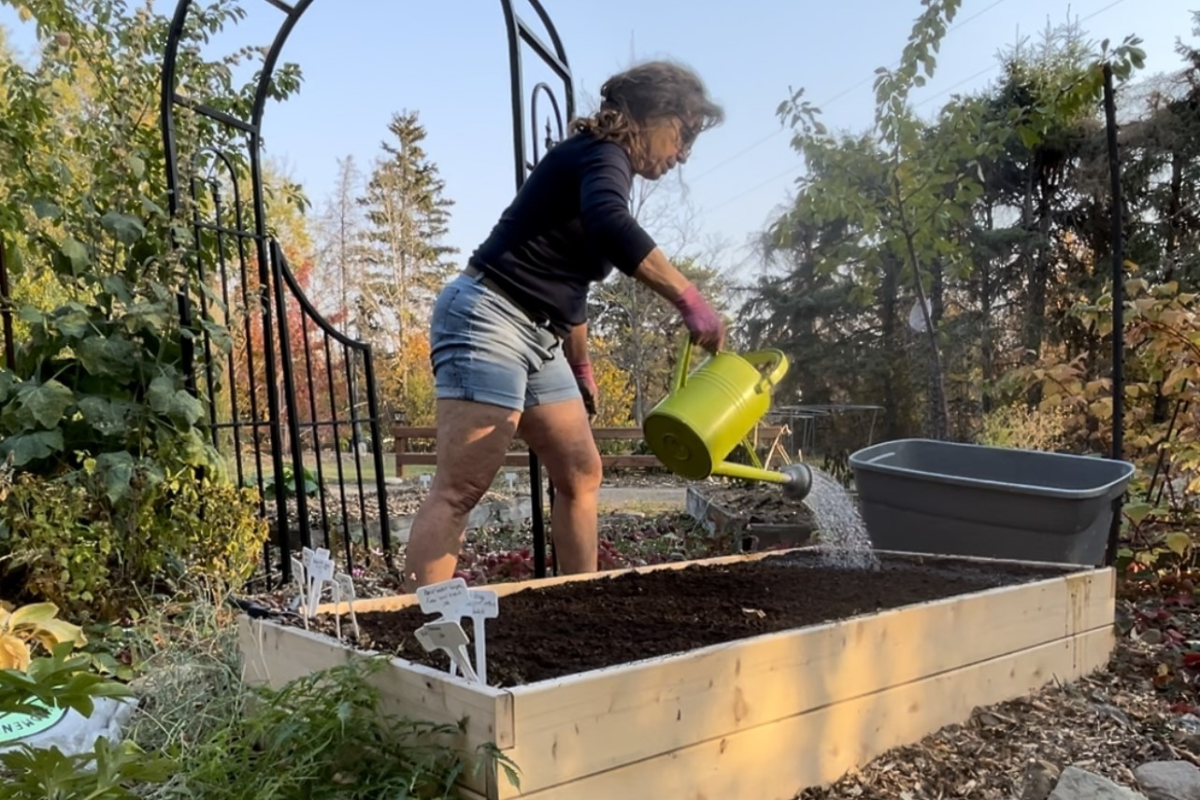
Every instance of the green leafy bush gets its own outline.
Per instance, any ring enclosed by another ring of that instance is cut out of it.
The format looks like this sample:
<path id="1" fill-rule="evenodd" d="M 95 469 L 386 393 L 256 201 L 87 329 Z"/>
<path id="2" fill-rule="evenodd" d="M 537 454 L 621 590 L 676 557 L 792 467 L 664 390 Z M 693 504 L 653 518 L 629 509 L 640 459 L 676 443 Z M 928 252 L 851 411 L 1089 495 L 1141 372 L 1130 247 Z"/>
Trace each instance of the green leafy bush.
<path id="1" fill-rule="evenodd" d="M 380 696 L 370 678 L 385 662 L 378 658 L 355 658 L 345 665 L 295 679 L 279 689 L 256 688 L 250 710 L 227 726 L 209 734 L 204 741 L 180 751 L 175 777 L 148 796 L 156 799 L 285 800 L 302 797 L 312 800 L 374 800 L 378 798 L 409 798 L 413 800 L 458 800 L 455 783 L 469 766 L 452 746 L 463 732 L 456 726 L 411 721 L 385 716 L 379 710 Z M 480 764 L 495 758 L 511 782 L 520 784 L 514 768 L 496 749 L 488 747 Z"/>
<path id="2" fill-rule="evenodd" d="M 142 796 L 126 787 L 159 783 L 169 775 L 174 765 L 169 759 L 147 754 L 131 742 L 110 743 L 106 737 L 99 737 L 91 751 L 75 755 L 64 754 L 59 748 L 37 749 L 25 747 L 0 755 L 0 766 L 9 771 L 11 776 L 0 789 L 0 800 L 40 800 L 44 798 L 86 798 L 90 800 L 135 800 Z"/>
<path id="3" fill-rule="evenodd" d="M 120 613 L 139 599 L 137 595 L 200 585 L 219 591 L 234 591 L 251 575 L 268 534 L 267 523 L 257 515 L 256 494 L 223 481 L 201 478 L 187 471 L 153 481 L 147 468 L 134 470 L 128 491 L 115 503 L 107 492 L 104 476 L 86 470 L 51 479 L 26 473 L 19 476 L 9 491 L 0 528 L 0 580 L 21 598 L 47 600 L 83 619 L 104 619 Z"/>
<path id="4" fill-rule="evenodd" d="M 379 709 L 380 696 L 369 680 L 383 662 L 379 659 L 359 658 L 337 667 L 293 680 L 279 689 L 249 688 L 235 680 L 223 695 L 206 698 L 206 702 L 227 706 L 230 713 L 221 725 L 204 729 L 198 738 L 183 737 L 153 754 L 131 738 L 117 745 L 101 737 L 92 751 L 69 757 L 56 748 L 40 749 L 25 746 L 0 754 L 0 800 L 39 800 L 52 797 L 170 800 L 292 800 L 345 800 L 389 798 L 416 800 L 457 800 L 455 784 L 469 767 L 453 743 L 462 738 L 459 726 L 407 721 L 386 716 Z M 0 670 L 0 710 L 39 714 L 38 703 L 70 707 L 89 717 L 96 697 L 131 697 L 129 687 L 87 672 L 87 656 L 69 656 L 69 643 L 49 657 L 35 659 L 27 672 Z M 495 762 L 514 786 L 520 784 L 515 768 L 495 747 L 486 746 L 477 762 L 481 768 Z"/>
<path id="5" fill-rule="evenodd" d="M 140 220 L 108 212 L 101 221 L 111 240 L 108 245 L 127 251 L 124 271 L 94 270 L 93 249 L 72 238 L 54 264 L 77 297 L 48 312 L 27 306 L 17 312 L 30 333 L 20 344 L 13 368 L 0 370 L 0 455 L 16 474 L 0 515 L 0 577 L 24 600 L 49 600 L 82 619 L 98 619 L 122 612 L 138 595 L 179 588 L 181 580 L 222 590 L 236 588 L 248 577 L 267 534 L 266 523 L 256 517 L 256 493 L 234 486 L 208 432 L 207 397 L 187 384 L 183 343 L 195 339 L 197 329 L 182 326 L 175 292 L 163 280 L 182 286 L 170 265 L 145 248 Z M 199 320 L 197 328 L 207 333 L 217 353 L 229 351 L 228 331 L 209 320 Z"/>
<path id="6" fill-rule="evenodd" d="M 291 499 L 298 495 L 301 479 L 297 477 L 294 467 L 288 463 L 283 469 L 283 476 L 285 495 Z M 304 494 L 309 497 L 317 497 L 320 488 L 316 472 L 311 468 L 304 468 L 302 475 Z M 274 496 L 276 484 L 274 473 L 268 473 L 262 477 L 262 492 L 269 497 Z M 242 484 L 248 487 L 258 487 L 259 477 L 252 475 L 247 475 Z"/>
<path id="7" fill-rule="evenodd" d="M 94 700 L 102 697 L 123 698 L 133 696 L 127 686 L 88 671 L 89 658 L 81 654 L 71 655 L 77 643 L 69 641 L 57 643 L 49 654 L 33 658 L 25 669 L 0 669 L 0 714 L 23 714 L 38 716 L 45 715 L 47 706 L 74 710 L 88 718 L 94 711 Z"/>
<path id="8" fill-rule="evenodd" d="M 225 362 L 232 342 L 224 323 L 234 314 L 197 265 L 218 263 L 230 246 L 211 232 L 196 232 L 190 221 L 213 216 L 217 204 L 210 192 L 183 198 L 175 216 L 169 213 L 166 168 L 177 153 L 167 153 L 161 132 L 146 110 L 158 107 L 162 47 L 174 20 L 148 3 L 2 1 L 35 27 L 41 44 L 32 65 L 0 57 L 6 113 L 0 115 L 0 232 L 15 302 L 16 356 L 0 370 L 0 457 L 15 471 L 14 484 L 0 511 L 0 585 L 9 600 L 51 599 L 86 622 L 116 611 L 134 595 L 179 580 L 236 582 L 245 576 L 267 529 L 253 517 L 254 497 L 229 484 L 209 427 L 212 395 L 229 390 L 215 371 L 211 383 L 203 371 L 207 359 L 214 367 Z M 241 47 L 212 59 L 201 56 L 201 44 L 246 15 L 236 2 L 199 0 L 189 8 L 177 70 L 179 84 L 233 117 L 249 117 L 256 84 L 241 82 L 239 68 L 262 57 L 257 47 Z M 180 114 L 175 123 L 179 153 L 222 152 L 231 158 L 216 180 L 246 182 L 250 173 L 240 132 L 201 115 Z M 215 160 L 208 155 L 178 160 L 182 183 L 214 177 Z M 299 68 L 282 63 L 270 89 L 281 102 L 300 86 Z M 190 299 L 190 316 L 181 315 L 181 295 Z"/>
<path id="9" fill-rule="evenodd" d="M 13 369 L 0 370 L 0 451 L 15 468 L 49 476 L 83 468 L 100 475 L 111 500 L 117 503 L 130 492 L 136 466 L 150 466 L 148 459 L 165 459 L 168 464 L 221 471 L 220 458 L 203 434 L 205 403 L 188 389 L 182 367 L 182 343 L 191 334 L 180 328 L 172 291 L 155 280 L 143 279 L 137 285 L 123 276 L 82 277 L 92 299 L 71 301 L 48 312 L 25 306 L 18 313 L 30 328 L 30 337 L 21 343 Z M 229 348 L 228 332 L 212 323 L 202 323 L 222 350 Z M 161 469 L 150 469 L 149 480 L 162 479 Z"/>

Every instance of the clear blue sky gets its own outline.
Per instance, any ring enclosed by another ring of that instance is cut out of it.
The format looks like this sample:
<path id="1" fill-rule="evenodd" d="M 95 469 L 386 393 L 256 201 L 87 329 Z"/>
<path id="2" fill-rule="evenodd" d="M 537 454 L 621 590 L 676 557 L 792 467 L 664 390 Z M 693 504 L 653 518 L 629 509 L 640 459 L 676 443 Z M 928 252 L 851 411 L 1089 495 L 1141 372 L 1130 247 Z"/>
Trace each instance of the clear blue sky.
<path id="1" fill-rule="evenodd" d="M 594 94 L 606 76 L 637 59 L 666 55 L 688 63 L 699 71 L 727 112 L 727 124 L 702 136 L 683 172 L 706 229 L 742 245 L 786 198 L 799 166 L 773 113 L 791 85 L 803 86 L 833 127 L 858 129 L 871 125 L 873 70 L 896 62 L 920 7 L 918 0 L 842 0 L 833 3 L 757 0 L 683 2 L 679 0 L 612 0 L 600 5 L 572 0 L 544 0 L 567 49 L 581 99 Z M 319 206 L 332 186 L 337 157 L 353 154 L 362 167 L 374 157 L 390 114 L 403 108 L 418 109 L 430 132 L 427 147 L 446 179 L 448 195 L 456 201 L 450 241 L 467 255 L 485 235 L 513 193 L 507 54 L 500 3 L 492 0 L 470 2 L 371 0 L 316 0 L 295 30 L 283 58 L 300 64 L 306 78 L 300 93 L 284 104 L 269 108 L 264 124 L 267 147 Z M 1148 53 L 1147 75 L 1181 67 L 1173 48 L 1177 38 L 1192 42 L 1190 4 L 1177 0 L 966 0 L 943 45 L 935 79 L 914 98 L 929 112 L 950 93 L 980 88 L 997 75 L 995 53 L 1023 36 L 1035 36 L 1049 24 L 1079 18 L 1095 40 L 1141 35 Z M 235 43 L 268 44 L 282 15 L 264 0 L 244 0 L 250 16 L 221 42 L 223 50 Z M 0 9 L 0 23 L 14 31 L 13 44 L 28 53 L 32 39 L 8 8 Z M 520 13 L 536 25 L 532 10 L 518 2 Z M 740 254 L 735 246 L 726 263 L 737 263 Z M 159 0 L 160 12 L 170 12 L 170 0 Z M 530 68 L 531 81 L 546 74 Z"/>

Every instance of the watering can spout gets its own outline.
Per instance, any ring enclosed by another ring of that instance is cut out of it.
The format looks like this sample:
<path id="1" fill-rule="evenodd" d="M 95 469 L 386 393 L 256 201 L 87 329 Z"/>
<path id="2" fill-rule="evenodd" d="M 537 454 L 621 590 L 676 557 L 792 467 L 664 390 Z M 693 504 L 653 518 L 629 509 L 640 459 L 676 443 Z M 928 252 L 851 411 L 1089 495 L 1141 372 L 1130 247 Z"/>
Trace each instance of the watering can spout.
<path id="1" fill-rule="evenodd" d="M 780 471 L 789 478 L 783 485 L 783 493 L 787 498 L 796 502 L 803 501 L 809 494 L 813 487 L 813 475 L 811 469 L 803 463 L 794 463 L 786 466 Z"/>
<path id="2" fill-rule="evenodd" d="M 795 502 L 803 501 L 810 494 L 813 487 L 813 474 L 811 468 L 803 463 L 794 463 L 785 466 L 778 471 L 769 470 L 746 465 L 730 463 L 722 463 L 712 470 L 711 474 L 734 478 L 775 484 L 779 485 L 785 498 Z"/>
<path id="3" fill-rule="evenodd" d="M 781 350 L 766 350 L 740 355 L 725 351 L 713 355 L 692 373 L 688 371 L 691 355 L 691 340 L 685 339 L 672 390 L 646 417 L 643 428 L 648 446 L 664 466 L 685 479 L 702 480 L 713 475 L 780 484 L 786 497 L 797 501 L 806 498 L 812 487 L 812 471 L 804 464 L 794 464 L 777 471 L 726 461 L 727 456 L 738 444 L 747 444 L 745 439 L 770 409 L 772 393 L 788 369 L 788 360 Z"/>

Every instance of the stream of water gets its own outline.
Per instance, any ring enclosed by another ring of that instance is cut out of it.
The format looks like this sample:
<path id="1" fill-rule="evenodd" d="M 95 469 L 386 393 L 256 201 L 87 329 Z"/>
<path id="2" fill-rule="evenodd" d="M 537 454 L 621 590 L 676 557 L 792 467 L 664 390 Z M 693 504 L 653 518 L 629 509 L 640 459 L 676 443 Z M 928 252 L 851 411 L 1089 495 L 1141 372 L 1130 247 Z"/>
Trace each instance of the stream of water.
<path id="1" fill-rule="evenodd" d="M 844 487 L 828 474 L 810 466 L 813 477 L 812 489 L 804 502 L 814 513 L 819 541 L 817 549 L 823 553 L 832 565 L 840 568 L 877 569 L 879 565 L 878 559 L 872 549 L 872 544 L 864 522 L 854 500 Z"/>

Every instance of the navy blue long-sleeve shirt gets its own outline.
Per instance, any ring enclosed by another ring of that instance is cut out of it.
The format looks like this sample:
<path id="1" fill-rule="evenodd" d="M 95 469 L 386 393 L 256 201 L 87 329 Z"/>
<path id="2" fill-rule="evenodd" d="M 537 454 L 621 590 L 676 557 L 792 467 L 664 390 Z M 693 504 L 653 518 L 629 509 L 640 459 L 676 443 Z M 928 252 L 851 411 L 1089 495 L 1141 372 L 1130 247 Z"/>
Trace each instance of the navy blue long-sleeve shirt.
<path id="1" fill-rule="evenodd" d="M 534 317 L 548 322 L 552 330 L 564 336 L 571 328 L 586 321 L 586 303 L 589 284 L 607 279 L 614 267 L 629 276 L 656 246 L 654 241 L 635 220 L 628 207 L 634 172 L 628 155 L 620 145 L 580 132 L 557 144 L 542 158 L 482 245 L 474 253 L 469 262 L 497 283 L 508 295 Z"/>

